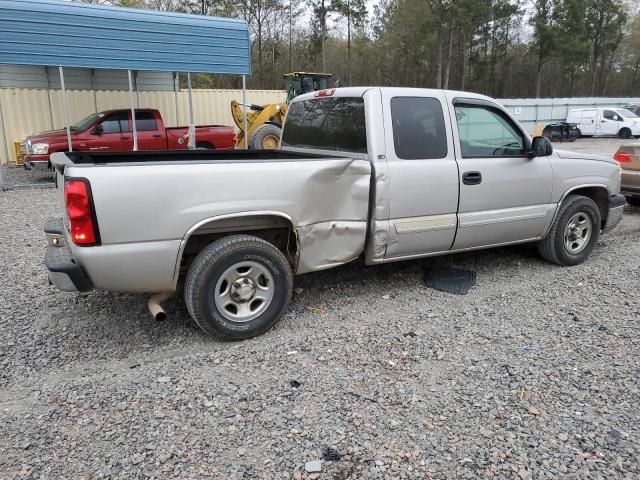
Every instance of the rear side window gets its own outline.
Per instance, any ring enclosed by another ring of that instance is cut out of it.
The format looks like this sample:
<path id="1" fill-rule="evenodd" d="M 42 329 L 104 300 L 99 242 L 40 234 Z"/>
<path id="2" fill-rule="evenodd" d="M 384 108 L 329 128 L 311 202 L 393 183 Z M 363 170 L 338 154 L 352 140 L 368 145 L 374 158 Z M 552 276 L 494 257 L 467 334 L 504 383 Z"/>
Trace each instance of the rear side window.
<path id="1" fill-rule="evenodd" d="M 106 118 L 101 124 L 104 134 L 113 133 L 129 132 L 129 118 L 128 113 L 121 113 L 112 115 Z"/>
<path id="2" fill-rule="evenodd" d="M 287 114 L 282 140 L 282 147 L 306 148 L 359 153 L 367 153 L 366 131 L 364 109 L 364 100 L 359 97 L 331 97 L 295 102 L 291 104 Z"/>
<path id="3" fill-rule="evenodd" d="M 415 97 L 396 97 L 391 99 L 391 112 L 393 127 L 394 146 L 397 157 L 401 159 L 440 159 L 447 156 L 447 141 L 443 110 L 439 100 L 435 98 Z"/>
<path id="4" fill-rule="evenodd" d="M 151 112 L 136 112 L 136 127 L 137 131 L 153 131 L 157 130 L 157 123 L 154 114 Z"/>

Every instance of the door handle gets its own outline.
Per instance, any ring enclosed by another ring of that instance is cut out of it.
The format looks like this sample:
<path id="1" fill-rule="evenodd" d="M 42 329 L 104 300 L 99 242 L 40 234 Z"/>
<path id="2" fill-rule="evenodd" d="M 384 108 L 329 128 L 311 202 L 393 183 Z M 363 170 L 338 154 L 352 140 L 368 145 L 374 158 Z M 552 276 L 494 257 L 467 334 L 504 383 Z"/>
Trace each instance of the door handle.
<path id="1" fill-rule="evenodd" d="M 606 123 L 606 121 L 605 120 L 601 120 L 601 123 Z"/>
<path id="2" fill-rule="evenodd" d="M 152 138 L 162 138 L 162 135 L 158 134 L 156 134 L 152 136 L 154 137 Z"/>
<path id="3" fill-rule="evenodd" d="M 477 185 L 481 183 L 482 181 L 482 176 L 480 172 L 476 171 L 472 171 L 468 172 L 465 172 L 462 176 L 462 178 L 463 184 L 468 185 Z"/>
<path id="4" fill-rule="evenodd" d="M 128 140 L 132 137 L 125 136 L 122 136 L 121 139 L 122 140 Z"/>

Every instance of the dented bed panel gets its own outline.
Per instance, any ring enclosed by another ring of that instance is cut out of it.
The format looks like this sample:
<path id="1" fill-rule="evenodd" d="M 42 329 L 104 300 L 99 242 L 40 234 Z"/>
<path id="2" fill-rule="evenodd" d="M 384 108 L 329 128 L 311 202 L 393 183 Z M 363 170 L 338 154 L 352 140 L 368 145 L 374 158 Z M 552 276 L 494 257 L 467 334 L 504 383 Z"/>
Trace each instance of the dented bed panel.
<path id="1" fill-rule="evenodd" d="M 364 248 L 367 225 L 366 221 L 333 221 L 313 224 L 298 228 L 297 233 L 300 249 L 300 259 L 298 265 L 297 274 L 326 269 L 348 262 L 358 257 Z"/>

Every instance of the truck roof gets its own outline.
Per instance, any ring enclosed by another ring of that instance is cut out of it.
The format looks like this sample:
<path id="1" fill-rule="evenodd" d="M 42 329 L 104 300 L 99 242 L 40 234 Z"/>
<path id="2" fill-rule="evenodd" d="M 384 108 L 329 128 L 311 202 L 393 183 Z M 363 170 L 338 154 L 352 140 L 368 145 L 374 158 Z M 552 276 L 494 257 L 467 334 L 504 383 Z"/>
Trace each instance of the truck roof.
<path id="1" fill-rule="evenodd" d="M 495 99 L 487 96 L 471 92 L 463 91 L 435 89 L 404 87 L 385 87 L 363 86 L 361 87 L 341 87 L 333 89 L 326 89 L 329 91 L 333 90 L 332 96 L 360 97 L 364 95 L 367 91 L 376 89 L 382 91 L 402 93 L 407 93 L 414 92 L 417 94 L 425 94 L 438 95 L 444 93 L 450 93 L 460 97 L 484 100 L 492 103 L 496 103 Z M 310 92 L 296 97 L 292 100 L 294 102 L 317 98 L 317 92 Z"/>
<path id="2" fill-rule="evenodd" d="M 129 111 L 132 109 L 128 108 L 120 108 L 118 109 L 114 109 L 104 110 L 97 113 L 100 113 L 105 114 L 109 114 L 118 112 Z M 159 110 L 158 109 L 148 108 L 135 108 L 135 112 L 159 112 Z"/>

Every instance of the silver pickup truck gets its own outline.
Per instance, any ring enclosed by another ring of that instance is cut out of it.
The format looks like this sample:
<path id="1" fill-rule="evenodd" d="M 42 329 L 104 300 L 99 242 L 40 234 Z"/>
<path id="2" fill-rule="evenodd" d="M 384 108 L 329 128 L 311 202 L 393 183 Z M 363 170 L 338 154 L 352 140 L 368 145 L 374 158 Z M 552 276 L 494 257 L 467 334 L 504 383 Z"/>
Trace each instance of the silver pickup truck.
<path id="1" fill-rule="evenodd" d="M 279 151 L 216 151 L 105 153 L 55 153 L 53 160 L 64 218 L 50 221 L 45 227 L 48 243 L 46 260 L 50 281 L 64 291 L 105 290 L 152 293 L 149 308 L 157 318 L 165 317 L 160 303 L 184 284 L 184 298 L 191 316 L 204 331 L 226 338 L 248 338 L 262 333 L 274 325 L 287 309 L 293 289 L 293 275 L 331 268 L 361 258 L 369 265 L 526 242 L 537 242 L 542 258 L 559 265 L 577 265 L 588 258 L 601 232 L 609 230 L 620 221 L 625 201 L 620 194 L 620 171 L 613 159 L 553 150 L 546 137 L 531 138 L 505 109 L 489 97 L 463 92 L 419 89 L 362 87 L 320 91 L 298 97 L 290 104 Z"/>

